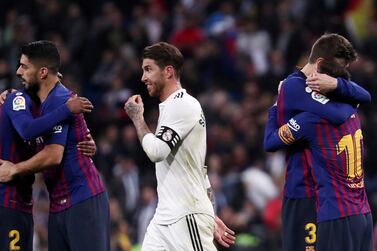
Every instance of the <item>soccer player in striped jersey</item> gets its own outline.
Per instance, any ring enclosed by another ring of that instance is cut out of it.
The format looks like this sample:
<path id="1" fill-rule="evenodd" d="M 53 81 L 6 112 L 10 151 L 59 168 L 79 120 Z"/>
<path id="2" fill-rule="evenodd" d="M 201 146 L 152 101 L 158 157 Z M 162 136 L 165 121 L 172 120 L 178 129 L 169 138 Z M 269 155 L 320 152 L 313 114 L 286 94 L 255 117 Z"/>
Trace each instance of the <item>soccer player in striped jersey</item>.
<path id="1" fill-rule="evenodd" d="M 143 148 L 150 160 L 156 163 L 156 167 L 158 202 L 157 208 L 154 216 L 148 227 L 142 246 L 142 251 L 158 250 L 205 251 L 217 250 L 213 242 L 214 237 L 221 245 L 228 246 L 234 242 L 234 232 L 225 226 L 221 220 L 214 215 L 214 209 L 208 194 L 210 187 L 205 164 L 206 146 L 206 121 L 200 103 L 183 89 L 179 81 L 183 62 L 183 56 L 177 48 L 167 43 L 161 42 L 145 48 L 143 52 L 143 73 L 142 80 L 146 85 L 149 95 L 153 97 L 158 97 L 161 102 L 158 107 L 160 113 L 155 134 L 151 133 L 143 117 L 144 108 L 140 95 L 133 95 L 125 104 L 125 109 L 135 126 L 138 136 Z"/>
<path id="2" fill-rule="evenodd" d="M 4 104 L 0 106 L 0 158 L 14 162 L 18 162 L 30 158 L 36 151 L 33 146 L 32 139 L 47 133 L 55 126 L 71 116 L 71 112 L 76 113 L 87 111 L 85 107 L 91 106 L 89 101 L 79 97 L 72 98 L 48 115 L 34 119 L 33 116 L 38 116 L 38 106 L 30 97 L 25 90 L 21 90 L 9 95 Z M 22 250 L 31 251 L 33 240 L 32 199 L 32 185 L 34 181 L 34 175 L 23 175 L 16 178 L 11 182 L 5 183 L 0 183 L 0 250 Z"/>
<path id="3" fill-rule="evenodd" d="M 291 74 L 282 82 L 277 104 L 277 119 L 279 127 L 288 122 L 290 118 L 304 111 L 312 112 L 334 124 L 341 124 L 354 112 L 354 108 L 359 103 L 370 102 L 370 94 L 365 90 L 351 81 L 347 80 L 349 76 L 347 69 L 348 65 L 356 59 L 356 54 L 350 42 L 340 35 L 334 34 L 325 34 L 316 41 L 312 48 L 308 63 L 301 69 Z M 314 193 L 314 182 L 311 175 L 310 152 L 305 146 L 296 145 L 287 149 L 287 166 L 282 213 L 283 239 L 283 251 L 292 251 L 313 250 L 316 242 L 316 217 Z M 325 89 L 326 96 L 322 94 Z"/>
<path id="4" fill-rule="evenodd" d="M 271 151 L 287 146 L 293 147 L 301 143 L 307 144 L 311 154 L 308 161 L 312 168 L 316 185 L 317 210 L 318 236 L 315 250 L 326 251 L 338 250 L 347 251 L 373 251 L 372 241 L 373 225 L 371 213 L 364 185 L 364 173 L 363 169 L 364 157 L 364 146 L 359 117 L 356 112 L 340 125 L 335 125 L 313 113 L 303 112 L 290 119 L 289 122 L 278 128 L 276 116 L 276 109 L 274 105 L 269 112 L 269 120 L 266 128 L 265 145 L 266 150 Z"/>
<path id="5" fill-rule="evenodd" d="M 48 229 L 48 250 L 53 251 L 67 250 L 76 251 L 82 250 L 105 251 L 110 250 L 109 235 L 109 212 L 107 194 L 98 172 L 92 160 L 87 156 L 78 151 L 77 144 L 85 138 L 88 130 L 83 115 L 80 114 L 65 120 L 54 127 L 50 132 L 39 139 L 38 143 L 43 145 L 43 149 L 28 160 L 14 164 L 8 161 L 2 161 L 0 168 L 0 180 L 4 182 L 22 174 L 34 173 L 42 171 L 44 176 L 50 199 L 50 211 Z M 60 63 L 60 56 L 55 45 L 48 41 L 37 41 L 24 45 L 21 50 L 20 66 L 17 71 L 17 75 L 21 78 L 28 89 L 34 92 L 41 102 L 40 112 L 42 116 L 48 115 L 65 102 L 72 96 L 72 92 L 61 83 L 57 75 Z"/>

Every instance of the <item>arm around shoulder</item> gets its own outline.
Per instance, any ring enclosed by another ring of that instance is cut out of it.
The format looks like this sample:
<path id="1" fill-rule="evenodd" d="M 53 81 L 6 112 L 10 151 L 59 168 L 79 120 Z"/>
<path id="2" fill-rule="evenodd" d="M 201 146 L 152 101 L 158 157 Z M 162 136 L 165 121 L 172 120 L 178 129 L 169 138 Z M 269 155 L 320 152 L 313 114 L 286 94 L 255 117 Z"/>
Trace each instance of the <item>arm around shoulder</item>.
<path id="1" fill-rule="evenodd" d="M 31 112 L 32 101 L 28 96 L 20 92 L 10 95 L 7 99 L 5 103 L 5 112 L 9 117 L 15 129 L 22 139 L 27 140 L 31 140 L 37 137 L 45 134 L 51 131 L 52 128 L 71 116 L 71 113 L 67 106 L 64 104 L 60 106 L 56 109 L 49 113 L 37 118 L 34 118 Z"/>
<path id="2" fill-rule="evenodd" d="M 345 100 L 350 102 L 351 103 L 370 103 L 371 101 L 371 96 L 369 92 L 365 89 L 356 83 L 351 81 L 346 80 L 342 78 L 337 78 L 338 83 L 337 88 L 332 92 L 340 98 L 345 99 Z"/>
<path id="3" fill-rule="evenodd" d="M 60 164 L 62 160 L 64 151 L 64 146 L 57 144 L 51 144 L 45 146 L 42 151 L 41 151 L 28 160 L 20 162 L 15 165 L 16 174 L 36 173 L 44 170 L 50 167 L 56 166 Z"/>
<path id="4" fill-rule="evenodd" d="M 274 106 L 269 109 L 268 120 L 268 121 L 265 128 L 264 137 L 264 141 L 263 143 L 264 151 L 269 152 L 274 152 L 282 148 L 282 143 L 277 134 L 278 128 L 276 114 L 276 106 Z"/>

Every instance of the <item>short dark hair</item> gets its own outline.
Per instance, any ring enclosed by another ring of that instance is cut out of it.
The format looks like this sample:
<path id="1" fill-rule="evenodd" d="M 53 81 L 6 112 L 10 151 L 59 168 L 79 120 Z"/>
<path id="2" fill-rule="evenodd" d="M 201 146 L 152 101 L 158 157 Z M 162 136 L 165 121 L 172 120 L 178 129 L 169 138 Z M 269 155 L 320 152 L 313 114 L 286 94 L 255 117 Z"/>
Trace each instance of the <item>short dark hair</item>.
<path id="1" fill-rule="evenodd" d="M 322 57 L 322 58 L 331 60 L 336 58 L 339 59 L 344 59 L 347 64 L 352 62 L 356 60 L 357 54 L 351 43 L 344 37 L 338 34 L 334 33 L 329 33 L 321 36 L 314 44 L 311 51 L 309 58 L 309 63 L 314 63 L 318 58 Z"/>
<path id="2" fill-rule="evenodd" d="M 41 67 L 46 67 L 54 73 L 58 73 L 60 66 L 60 55 L 56 46 L 50 41 L 44 40 L 39 40 L 41 41 L 36 41 L 26 44 L 21 47 L 21 53 L 26 56 L 32 63 Z"/>
<path id="3" fill-rule="evenodd" d="M 176 72 L 177 77 L 179 78 L 181 74 L 183 66 L 183 61 L 184 61 L 182 53 L 174 45 L 164 42 L 159 42 L 149 46 L 145 47 L 143 51 L 142 58 L 144 59 L 148 58 L 149 59 L 153 59 L 160 68 L 163 68 L 169 65 L 172 65 Z"/>

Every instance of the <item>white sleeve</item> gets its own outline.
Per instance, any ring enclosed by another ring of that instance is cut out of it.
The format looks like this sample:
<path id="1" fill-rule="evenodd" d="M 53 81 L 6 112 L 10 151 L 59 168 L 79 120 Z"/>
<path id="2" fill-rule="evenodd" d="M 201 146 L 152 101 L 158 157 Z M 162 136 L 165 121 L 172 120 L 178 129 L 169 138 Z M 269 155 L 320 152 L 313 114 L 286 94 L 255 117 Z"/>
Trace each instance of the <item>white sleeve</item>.
<path id="1" fill-rule="evenodd" d="M 158 138 L 153 134 L 152 133 L 148 133 L 143 137 L 142 141 L 142 145 L 143 149 L 149 158 L 152 162 L 159 162 L 165 159 L 169 154 L 171 150 L 168 144 Z"/>
<path id="2" fill-rule="evenodd" d="M 201 117 L 202 111 L 199 103 L 182 102 L 176 101 L 165 108 L 164 115 L 160 122 L 161 126 L 160 131 L 155 135 L 158 137 L 167 131 L 169 128 L 173 134 L 172 140 L 176 136 L 178 136 L 180 140 L 184 139 L 187 135 L 192 129 L 199 121 Z M 167 138 L 171 138 L 167 134 Z M 166 141 L 164 138 L 162 140 Z M 170 131 L 167 132 L 170 133 Z"/>

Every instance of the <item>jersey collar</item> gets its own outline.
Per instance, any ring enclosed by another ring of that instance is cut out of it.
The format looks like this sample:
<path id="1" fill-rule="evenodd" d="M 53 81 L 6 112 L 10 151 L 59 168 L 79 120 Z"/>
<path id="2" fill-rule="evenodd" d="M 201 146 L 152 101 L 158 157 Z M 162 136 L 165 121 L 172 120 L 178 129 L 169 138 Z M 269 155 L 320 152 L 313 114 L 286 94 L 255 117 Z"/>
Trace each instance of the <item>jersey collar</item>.
<path id="1" fill-rule="evenodd" d="M 174 99 L 174 98 L 176 95 L 177 94 L 180 92 L 186 93 L 186 89 L 182 88 L 181 88 L 177 90 L 168 96 L 168 98 L 164 101 L 159 104 L 163 104 L 170 101 L 170 100 Z"/>

